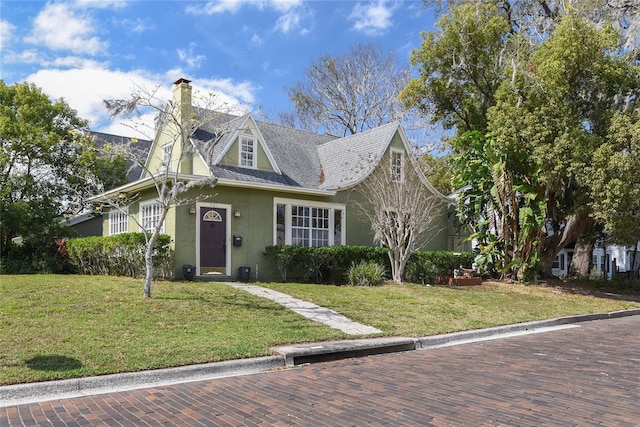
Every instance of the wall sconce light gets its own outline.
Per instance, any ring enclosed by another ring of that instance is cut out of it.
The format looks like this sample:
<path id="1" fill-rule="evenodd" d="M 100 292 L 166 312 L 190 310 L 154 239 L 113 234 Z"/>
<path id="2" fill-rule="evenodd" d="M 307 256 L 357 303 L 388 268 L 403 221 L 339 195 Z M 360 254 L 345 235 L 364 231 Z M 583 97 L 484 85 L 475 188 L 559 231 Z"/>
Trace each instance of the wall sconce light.
<path id="1" fill-rule="evenodd" d="M 234 217 L 240 217 L 241 215 L 239 208 L 238 210 L 237 208 L 234 212 Z"/>
<path id="2" fill-rule="evenodd" d="M 197 206 L 194 205 L 190 206 L 189 211 L 190 214 L 195 214 L 196 212 L 196 207 Z"/>

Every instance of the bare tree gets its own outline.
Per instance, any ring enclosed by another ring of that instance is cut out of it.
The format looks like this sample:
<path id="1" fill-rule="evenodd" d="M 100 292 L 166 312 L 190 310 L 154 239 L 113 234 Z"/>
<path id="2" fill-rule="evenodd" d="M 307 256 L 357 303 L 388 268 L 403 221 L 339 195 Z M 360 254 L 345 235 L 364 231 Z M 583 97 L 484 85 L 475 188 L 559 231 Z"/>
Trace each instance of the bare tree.
<path id="1" fill-rule="evenodd" d="M 162 158 L 148 159 L 134 150 L 128 152 L 130 160 L 143 170 L 143 179 L 149 179 L 157 195 L 155 199 L 160 212 L 151 223 L 144 224 L 134 215 L 129 215 L 127 207 L 139 199 L 139 194 L 120 194 L 115 197 L 99 199 L 103 204 L 126 214 L 143 230 L 147 230 L 145 241 L 145 264 L 144 297 L 151 297 L 151 286 L 154 275 L 153 257 L 155 244 L 171 207 L 192 203 L 204 196 L 187 196 L 193 188 L 214 187 L 218 179 L 213 176 L 194 177 L 189 167 L 189 160 L 198 148 L 192 137 L 201 126 L 215 122 L 215 117 L 223 113 L 215 111 L 221 108 L 214 92 L 198 99 L 201 108 L 192 109 L 191 88 L 188 80 L 181 79 L 176 82 L 173 100 L 167 101 L 158 96 L 159 86 L 151 90 L 138 86 L 134 87 L 130 98 L 117 100 L 105 100 L 104 104 L 113 117 L 134 115 L 140 118 L 142 114 L 150 112 L 156 115 L 156 126 L 150 126 L 139 120 L 132 126 L 137 130 L 146 129 L 152 139 L 163 142 L 162 149 Z M 225 129 L 212 134 L 212 138 L 216 140 L 226 134 Z M 175 96 L 176 91 L 182 92 Z"/>
<path id="2" fill-rule="evenodd" d="M 375 236 L 375 241 L 387 248 L 392 270 L 392 280 L 397 283 L 402 282 L 406 264 L 412 253 L 426 245 L 442 228 L 440 211 L 443 206 L 442 200 L 430 186 L 413 160 L 403 161 L 385 155 L 371 174 L 353 189 L 362 197 L 355 203 L 361 215 L 369 221 Z"/>
<path id="3" fill-rule="evenodd" d="M 294 105 L 295 113 L 280 115 L 281 120 L 284 124 L 301 127 L 314 132 L 324 132 L 339 136 L 354 134 L 402 118 L 405 111 L 397 101 L 397 96 L 407 83 L 409 76 L 408 67 L 403 68 L 397 67 L 394 54 L 385 55 L 372 44 L 355 44 L 345 55 L 333 57 L 325 55 L 311 62 L 305 73 L 304 80 L 288 89 L 288 94 Z"/>

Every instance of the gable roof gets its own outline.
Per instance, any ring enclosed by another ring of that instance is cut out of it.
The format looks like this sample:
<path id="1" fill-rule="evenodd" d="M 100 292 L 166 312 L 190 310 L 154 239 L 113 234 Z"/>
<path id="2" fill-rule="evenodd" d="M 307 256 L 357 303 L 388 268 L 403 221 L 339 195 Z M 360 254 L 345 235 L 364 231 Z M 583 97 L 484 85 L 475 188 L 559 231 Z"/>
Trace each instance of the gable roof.
<path id="1" fill-rule="evenodd" d="M 327 195 L 354 186 L 368 176 L 378 164 L 397 134 L 406 152 L 410 154 L 410 148 L 399 122 L 392 122 L 364 132 L 344 137 L 316 133 L 257 120 L 250 114 L 239 116 L 223 113 L 215 113 L 194 107 L 194 112 L 201 117 L 210 116 L 206 122 L 193 132 L 190 139 L 193 146 L 219 184 L 235 186 L 254 187 L 275 190 Z M 270 171 L 230 165 L 221 161 L 236 141 L 241 132 L 248 124 L 255 130 L 254 134 L 259 140 L 274 170 Z M 425 184 L 434 194 L 443 196 L 423 177 Z M 152 141 L 144 141 L 150 146 Z"/>
<path id="2" fill-rule="evenodd" d="M 256 135 L 258 142 L 265 152 L 269 162 L 276 173 L 281 174 L 278 164 L 273 157 L 267 143 L 255 121 L 249 113 L 245 115 L 229 121 L 230 126 L 224 138 L 223 137 L 224 142 L 220 141 L 217 145 L 222 147 L 222 149 L 218 149 L 212 159 L 211 164 L 214 165 L 219 164 L 223 157 L 229 150 L 239 136 L 242 130 L 251 125 L 256 129 L 258 135 Z"/>
<path id="3" fill-rule="evenodd" d="M 121 151 L 130 153 L 137 158 L 142 159 L 146 158 L 152 144 L 150 140 L 122 136 L 93 131 L 88 132 L 93 138 L 98 148 L 102 148 L 107 144 L 111 145 L 116 153 Z M 127 171 L 127 180 L 132 181 L 139 180 L 144 169 L 137 163 L 132 160 L 130 155 L 128 161 L 129 167 Z"/>
<path id="4" fill-rule="evenodd" d="M 331 141 L 317 148 L 323 170 L 324 180 L 319 186 L 324 189 L 339 189 L 353 186 L 369 175 L 379 162 L 400 126 L 396 121 L 367 131 Z"/>
<path id="5" fill-rule="evenodd" d="M 341 138 L 331 135 L 314 133 L 271 123 L 255 120 L 251 114 L 236 116 L 225 114 L 218 114 L 210 122 L 195 131 L 192 142 L 208 165 L 212 174 L 217 177 L 220 184 L 237 185 L 254 185 L 284 189 L 291 191 L 315 191 L 323 193 L 332 193 L 354 186 L 368 176 L 379 163 L 397 133 L 406 152 L 410 154 L 410 148 L 399 122 L 393 122 L 356 134 Z M 274 172 L 221 164 L 220 161 L 249 121 L 254 124 L 272 164 L 280 169 Z M 430 183 L 421 172 L 421 178 L 427 187 L 435 194 L 444 198 Z M 419 168 L 409 154 L 410 160 L 414 167 Z M 205 113 L 202 109 L 199 114 Z"/>
<path id="6" fill-rule="evenodd" d="M 297 129 L 255 120 L 251 115 L 239 116 L 227 115 L 219 116 L 196 131 L 193 136 L 195 146 L 208 164 L 212 174 L 216 176 L 220 182 L 230 182 L 258 184 L 318 190 L 322 170 L 317 149 L 319 145 L 337 138 L 333 136 L 316 134 Z M 219 164 L 221 159 L 238 137 L 239 131 L 245 127 L 250 120 L 258 132 L 258 137 L 274 168 L 274 172 Z M 219 140 L 213 136 L 221 132 Z M 226 117 L 228 122 L 218 122 Z"/>

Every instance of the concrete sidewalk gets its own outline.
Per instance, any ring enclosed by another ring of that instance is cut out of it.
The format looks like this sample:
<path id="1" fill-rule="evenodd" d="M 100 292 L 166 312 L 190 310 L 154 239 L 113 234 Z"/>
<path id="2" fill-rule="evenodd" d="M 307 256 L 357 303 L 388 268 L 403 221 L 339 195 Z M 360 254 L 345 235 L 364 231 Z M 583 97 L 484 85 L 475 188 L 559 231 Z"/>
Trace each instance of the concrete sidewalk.
<path id="1" fill-rule="evenodd" d="M 369 335 L 383 332 L 378 329 L 353 321 L 342 315 L 332 310 L 298 299 L 286 294 L 263 287 L 241 283 L 226 283 L 233 287 L 250 293 L 254 295 L 269 299 L 303 316 L 315 321 L 322 323 L 351 335 Z"/>

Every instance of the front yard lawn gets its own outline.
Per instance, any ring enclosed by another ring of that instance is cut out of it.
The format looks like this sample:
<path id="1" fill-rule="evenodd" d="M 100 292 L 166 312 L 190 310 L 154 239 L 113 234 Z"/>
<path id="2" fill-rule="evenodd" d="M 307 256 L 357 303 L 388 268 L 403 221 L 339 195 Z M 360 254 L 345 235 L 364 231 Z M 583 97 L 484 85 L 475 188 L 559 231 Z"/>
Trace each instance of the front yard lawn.
<path id="1" fill-rule="evenodd" d="M 352 287 L 320 285 L 271 283 L 262 285 L 337 311 L 353 320 L 375 327 L 390 335 L 417 337 L 457 331 L 490 327 L 579 314 L 608 312 L 640 307 L 640 303 L 587 295 L 565 287 L 536 285 L 510 284 L 499 282 L 486 282 L 479 286 L 450 287 L 446 286 L 426 286 L 406 283 L 402 285 L 389 284 L 371 287 Z"/>
<path id="2" fill-rule="evenodd" d="M 0 276 L 0 385 L 123 372 L 267 355 L 270 346 L 298 342 L 310 342 L 348 338 L 341 332 L 304 318 L 272 302 L 219 283 L 195 282 L 155 282 L 152 288 L 153 299 L 142 299 L 142 281 L 124 278 L 89 276 L 26 275 L 22 276 Z M 335 310 L 354 320 L 381 329 L 384 335 L 420 336 L 577 314 L 612 311 L 640 307 L 640 303 L 568 293 L 559 288 L 491 283 L 476 287 L 453 288 L 387 284 L 379 287 L 343 287 L 303 284 L 259 283 L 266 286 Z"/>

